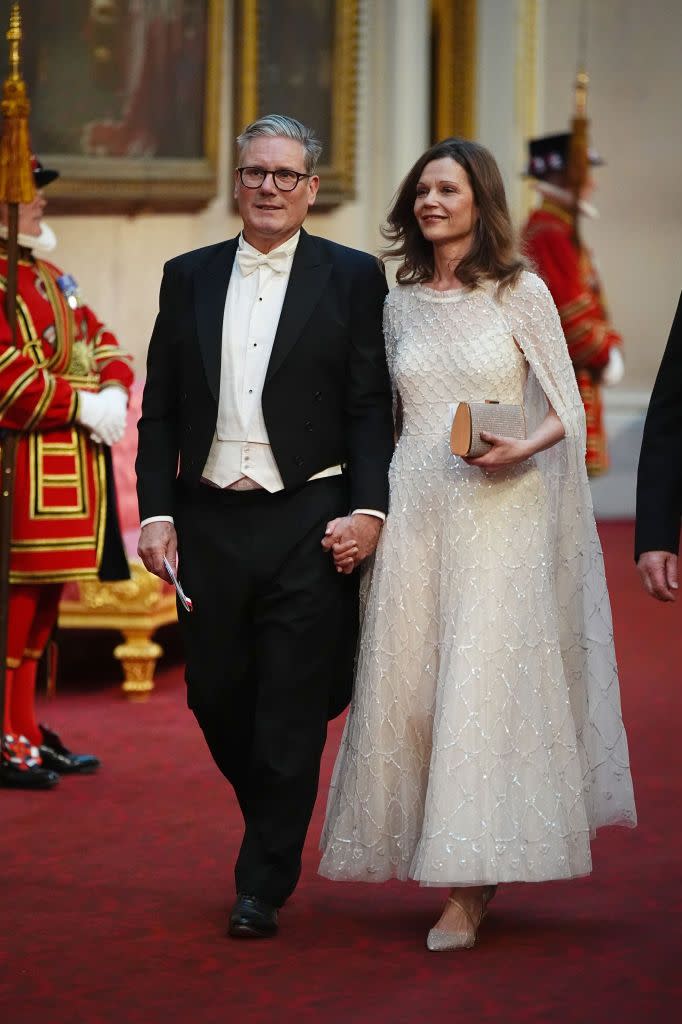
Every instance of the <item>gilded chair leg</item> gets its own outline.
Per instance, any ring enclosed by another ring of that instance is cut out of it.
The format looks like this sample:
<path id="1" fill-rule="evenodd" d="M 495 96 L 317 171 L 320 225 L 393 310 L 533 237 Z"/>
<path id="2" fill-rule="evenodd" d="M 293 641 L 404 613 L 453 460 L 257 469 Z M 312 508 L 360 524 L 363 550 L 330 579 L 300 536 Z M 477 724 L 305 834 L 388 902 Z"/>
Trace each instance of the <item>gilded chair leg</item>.
<path id="1" fill-rule="evenodd" d="M 146 629 L 122 630 L 125 642 L 116 646 L 113 653 L 122 664 L 124 676 L 122 690 L 131 701 L 145 701 L 154 689 L 154 674 L 157 661 L 163 652 L 163 648 L 151 639 L 151 631 Z"/>

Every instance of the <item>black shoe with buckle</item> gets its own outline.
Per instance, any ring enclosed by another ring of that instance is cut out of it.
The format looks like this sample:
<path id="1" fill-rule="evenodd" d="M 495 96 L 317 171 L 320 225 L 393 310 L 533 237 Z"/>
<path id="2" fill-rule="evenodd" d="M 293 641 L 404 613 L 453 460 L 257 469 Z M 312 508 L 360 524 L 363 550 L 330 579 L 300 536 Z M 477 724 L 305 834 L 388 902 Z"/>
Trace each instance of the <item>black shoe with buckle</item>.
<path id="1" fill-rule="evenodd" d="M 58 783 L 60 778 L 57 773 L 42 766 L 38 748 L 31 744 L 26 737 L 21 736 L 5 735 L 0 746 L 0 786 L 7 788 L 41 790 L 53 789 Z"/>
<path id="2" fill-rule="evenodd" d="M 231 937 L 240 938 L 260 938 L 271 937 L 277 934 L 278 928 L 278 909 L 254 896 L 243 894 L 239 894 L 230 914 L 228 933 Z"/>
<path id="3" fill-rule="evenodd" d="M 41 723 L 39 727 L 42 737 L 42 742 L 39 748 L 40 756 L 45 767 L 61 774 L 92 774 L 100 767 L 100 760 L 92 754 L 76 754 L 66 748 L 58 735 Z"/>

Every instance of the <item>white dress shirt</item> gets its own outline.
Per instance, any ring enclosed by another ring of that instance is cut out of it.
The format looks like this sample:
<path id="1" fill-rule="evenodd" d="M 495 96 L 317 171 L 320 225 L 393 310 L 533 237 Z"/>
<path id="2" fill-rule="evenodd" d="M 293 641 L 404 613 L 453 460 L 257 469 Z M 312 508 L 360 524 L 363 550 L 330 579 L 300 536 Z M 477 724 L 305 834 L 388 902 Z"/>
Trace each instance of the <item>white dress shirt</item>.
<path id="1" fill-rule="evenodd" d="M 271 450 L 261 404 L 263 386 L 300 233 L 298 233 L 264 257 L 241 236 L 227 293 L 223 321 L 221 371 L 218 414 L 215 434 L 203 472 L 203 479 L 223 489 L 246 476 L 271 493 L 283 489 L 283 482 Z M 248 253 L 260 266 L 246 274 L 240 266 L 240 253 Z M 273 265 L 280 264 L 281 269 L 275 270 L 264 260 L 272 258 Z"/>
<path id="2" fill-rule="evenodd" d="M 203 481 L 223 489 L 246 479 L 271 493 L 282 490 L 284 485 L 272 452 L 262 411 L 262 391 L 283 304 L 294 256 L 301 231 L 267 254 L 261 254 L 240 235 L 237 252 L 228 287 L 223 318 L 219 402 L 216 430 L 202 474 Z M 341 474 L 342 469 L 339 465 L 326 468 L 313 476 L 311 480 Z M 143 520 L 142 526 L 154 521 L 173 521 L 172 516 L 154 516 Z M 384 513 L 373 510 L 354 510 L 385 519 Z"/>

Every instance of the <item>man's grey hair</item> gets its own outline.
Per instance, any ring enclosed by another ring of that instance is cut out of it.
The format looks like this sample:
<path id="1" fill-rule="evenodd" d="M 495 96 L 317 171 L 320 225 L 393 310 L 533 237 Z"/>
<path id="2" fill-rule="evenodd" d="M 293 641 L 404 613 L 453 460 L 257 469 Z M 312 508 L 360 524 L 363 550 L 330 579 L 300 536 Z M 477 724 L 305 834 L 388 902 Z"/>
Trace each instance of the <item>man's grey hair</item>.
<path id="1" fill-rule="evenodd" d="M 314 174 L 319 157 L 322 151 L 322 144 L 316 137 L 314 131 L 292 117 L 278 114 L 268 114 L 248 125 L 237 138 L 238 156 L 241 164 L 244 151 L 247 145 L 256 138 L 265 136 L 291 139 L 303 145 L 306 173 Z"/>

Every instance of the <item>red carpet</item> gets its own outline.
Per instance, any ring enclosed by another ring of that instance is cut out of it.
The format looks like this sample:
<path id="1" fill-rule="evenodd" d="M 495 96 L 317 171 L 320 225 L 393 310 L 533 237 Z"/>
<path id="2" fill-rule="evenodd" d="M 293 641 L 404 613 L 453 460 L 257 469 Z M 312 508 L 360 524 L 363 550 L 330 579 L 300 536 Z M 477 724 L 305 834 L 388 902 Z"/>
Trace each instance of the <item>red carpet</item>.
<path id="1" fill-rule="evenodd" d="M 98 777 L 63 779 L 56 792 L 26 795 L 0 790 L 2 821 L 0 1011 L 3 1021 L 75 1024 L 212 1024 L 216 1022 L 309 1022 L 395 1024 L 429 1021 L 581 1024 L 678 1020 L 680 996 L 680 807 L 682 803 L 681 686 L 682 608 L 657 605 L 640 591 L 631 558 L 631 527 L 613 523 L 602 530 L 615 617 L 625 715 L 629 732 L 640 824 L 636 831 L 607 830 L 595 841 L 593 876 L 576 882 L 503 887 L 483 928 L 480 947 L 461 954 L 431 954 L 424 947 L 425 933 L 438 915 L 442 892 L 397 884 L 376 887 L 329 883 L 315 875 L 324 793 L 340 731 L 338 722 L 332 728 L 323 770 L 324 784 L 311 830 L 302 884 L 282 915 L 281 936 L 267 942 L 237 943 L 222 936 L 232 893 L 231 865 L 240 834 L 236 805 L 208 759 L 198 730 L 185 708 L 181 669 L 172 666 L 161 673 L 156 694 L 146 706 L 125 704 L 114 683 L 63 692 L 45 713 L 76 749 L 95 748 L 106 764 Z"/>

